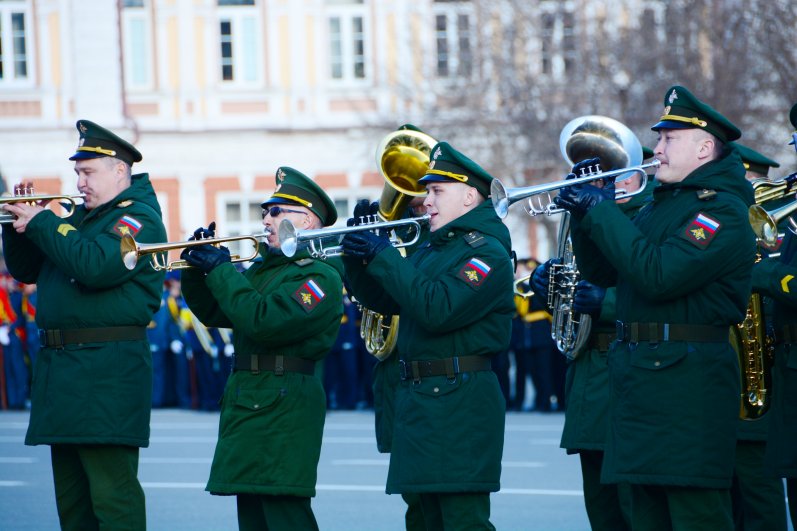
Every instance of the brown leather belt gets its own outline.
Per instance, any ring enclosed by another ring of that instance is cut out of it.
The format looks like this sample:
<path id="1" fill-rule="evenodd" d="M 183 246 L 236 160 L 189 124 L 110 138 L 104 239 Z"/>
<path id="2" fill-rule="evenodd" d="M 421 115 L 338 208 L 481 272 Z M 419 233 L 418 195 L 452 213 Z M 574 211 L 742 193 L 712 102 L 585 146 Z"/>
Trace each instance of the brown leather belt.
<path id="1" fill-rule="evenodd" d="M 280 376 L 287 372 L 296 372 L 311 376 L 315 374 L 315 361 L 294 357 L 286 357 L 281 355 L 261 354 L 249 355 L 235 356 L 234 371 L 240 371 L 245 370 L 257 374 L 263 371 L 272 371 L 275 375 Z"/>
<path id="2" fill-rule="evenodd" d="M 675 324 L 652 322 L 654 323 L 625 323 L 617 320 L 616 325 L 617 341 L 633 343 L 644 341 L 652 342 L 671 341 L 704 342 L 728 342 L 730 335 L 729 327 L 706 325 Z"/>
<path id="3" fill-rule="evenodd" d="M 137 326 L 120 326 L 116 327 L 87 328 L 77 329 L 38 329 L 39 339 L 41 348 L 61 348 L 65 345 L 87 343 L 122 341 L 142 341 L 147 339 L 146 328 Z"/>
<path id="4" fill-rule="evenodd" d="M 780 327 L 775 330 L 775 344 L 792 344 L 797 343 L 797 325 L 793 324 L 785 325 Z"/>
<path id="5" fill-rule="evenodd" d="M 417 381 L 425 377 L 440 376 L 446 376 L 451 379 L 458 374 L 463 372 L 476 371 L 486 371 L 492 369 L 490 357 L 485 356 L 473 356 L 453 357 L 435 360 L 406 361 L 401 359 L 399 362 L 399 373 L 402 381 L 411 379 Z"/>

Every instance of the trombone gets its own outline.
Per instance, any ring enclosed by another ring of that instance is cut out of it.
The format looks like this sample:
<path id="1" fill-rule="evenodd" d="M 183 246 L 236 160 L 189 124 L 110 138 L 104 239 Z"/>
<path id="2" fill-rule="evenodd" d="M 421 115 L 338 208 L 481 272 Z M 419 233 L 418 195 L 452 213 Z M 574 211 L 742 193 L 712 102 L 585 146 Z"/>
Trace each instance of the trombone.
<path id="1" fill-rule="evenodd" d="M 8 204 L 25 203 L 33 204 L 42 201 L 46 201 L 59 200 L 59 204 L 63 206 L 65 212 L 58 217 L 65 218 L 70 216 L 75 212 L 77 205 L 77 200 L 85 200 L 85 194 L 69 195 L 39 195 L 31 194 L 27 195 L 26 194 L 4 197 L 0 197 L 0 206 Z M 12 213 L 2 213 L 0 216 L 0 224 L 12 223 L 16 218 Z M 63 202 L 70 203 L 71 206 L 63 204 Z"/>
<path id="2" fill-rule="evenodd" d="M 348 227 L 300 230 L 296 229 L 290 220 L 284 219 L 279 226 L 278 234 L 281 250 L 285 256 L 292 257 L 296 252 L 300 245 L 309 249 L 309 253 L 313 258 L 322 259 L 342 255 L 343 249 L 339 239 L 347 234 L 356 232 L 380 230 L 390 230 L 389 240 L 392 246 L 396 248 L 408 247 L 414 245 L 421 236 L 421 224 L 429 223 L 430 215 L 426 214 L 420 217 L 369 223 Z M 412 237 L 405 242 L 396 235 L 394 229 L 400 227 L 407 227 L 413 230 Z"/>
<path id="3" fill-rule="evenodd" d="M 509 207 L 519 200 L 528 199 L 526 212 L 532 216 L 543 214 L 549 215 L 561 213 L 564 209 L 556 207 L 550 196 L 550 192 L 571 186 L 594 182 L 603 179 L 619 178 L 624 179 L 630 177 L 632 173 L 640 173 L 641 183 L 639 189 L 632 192 L 619 188 L 615 189 L 615 200 L 631 197 L 643 192 L 646 186 L 648 177 L 646 169 L 657 168 L 662 164 L 655 158 L 652 162 L 605 172 L 600 172 L 598 165 L 596 173 L 586 174 L 573 179 L 524 187 L 506 188 L 500 180 L 494 179 L 491 185 L 491 195 L 493 206 L 498 216 L 503 219 L 507 216 Z M 542 198 L 536 196 L 547 194 L 547 204 L 543 203 Z"/>
<path id="4" fill-rule="evenodd" d="M 152 266 L 156 271 L 164 270 L 169 271 L 181 269 L 188 269 L 193 267 L 184 259 L 169 261 L 167 253 L 172 250 L 183 249 L 207 244 L 217 246 L 225 243 L 237 241 L 250 241 L 255 249 L 249 256 L 231 255 L 231 263 L 251 261 L 257 258 L 260 239 L 267 236 L 268 232 L 260 234 L 200 239 L 177 242 L 155 243 L 140 243 L 135 241 L 134 237 L 128 234 L 123 236 L 120 245 L 120 250 L 123 262 L 128 270 L 133 270 L 142 256 L 147 255 L 152 255 Z"/>

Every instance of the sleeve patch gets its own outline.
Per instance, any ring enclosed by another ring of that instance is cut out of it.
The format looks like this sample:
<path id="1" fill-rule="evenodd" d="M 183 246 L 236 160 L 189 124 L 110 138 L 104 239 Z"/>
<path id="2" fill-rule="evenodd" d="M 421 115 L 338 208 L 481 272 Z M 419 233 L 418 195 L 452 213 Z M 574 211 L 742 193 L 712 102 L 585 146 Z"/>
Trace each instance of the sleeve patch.
<path id="1" fill-rule="evenodd" d="M 308 313 L 315 309 L 318 304 L 324 299 L 326 295 L 319 285 L 314 280 L 310 279 L 303 284 L 293 295 L 293 299 L 297 301 L 304 310 Z"/>
<path id="2" fill-rule="evenodd" d="M 78 230 L 73 226 L 67 223 L 63 223 L 58 226 L 57 231 L 60 234 L 65 237 L 66 237 L 70 231 L 74 231 Z"/>
<path id="3" fill-rule="evenodd" d="M 688 223 L 682 235 L 685 239 L 689 241 L 699 248 L 706 248 L 710 243 L 721 228 L 721 224 L 716 220 L 701 212 L 700 212 Z"/>
<path id="4" fill-rule="evenodd" d="M 114 225 L 114 231 L 121 236 L 127 235 L 128 234 L 132 236 L 136 235 L 143 227 L 143 224 L 131 216 L 125 215 L 120 218 Z"/>
<path id="5" fill-rule="evenodd" d="M 490 273 L 492 268 L 488 264 L 481 260 L 474 257 L 464 264 L 458 273 L 458 277 L 473 287 L 479 287 L 484 281 Z"/>

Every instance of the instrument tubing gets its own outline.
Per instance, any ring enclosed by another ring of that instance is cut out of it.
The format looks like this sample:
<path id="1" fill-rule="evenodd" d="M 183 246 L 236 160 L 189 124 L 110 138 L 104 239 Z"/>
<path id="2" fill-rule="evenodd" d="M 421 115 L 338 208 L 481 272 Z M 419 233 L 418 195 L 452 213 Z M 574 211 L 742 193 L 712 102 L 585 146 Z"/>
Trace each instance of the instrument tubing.
<path id="1" fill-rule="evenodd" d="M 402 381 L 410 380 L 419 381 L 423 378 L 435 376 L 445 376 L 451 379 L 462 372 L 477 371 L 487 371 L 492 369 L 490 357 L 474 355 L 472 356 L 453 357 L 435 360 L 425 360 L 411 361 L 399 360 L 399 374 Z"/>
<path id="2" fill-rule="evenodd" d="M 125 341 L 143 341 L 147 339 L 146 328 L 138 326 L 120 326 L 116 327 L 87 328 L 77 329 L 38 329 L 39 339 L 41 348 L 62 348 L 66 345 L 87 343 Z"/>
<path id="3" fill-rule="evenodd" d="M 654 343 L 664 341 L 709 342 L 729 342 L 729 328 L 721 326 L 660 323 L 656 322 L 648 323 L 637 322 L 627 323 L 616 321 L 616 327 L 617 341 L 635 343 L 645 341 Z"/>
<path id="4" fill-rule="evenodd" d="M 251 371 L 254 375 L 264 371 L 271 371 L 277 376 L 281 376 L 286 372 L 295 372 L 311 376 L 315 374 L 315 361 L 293 357 L 286 357 L 282 355 L 261 354 L 251 355 L 235 356 L 234 371 Z"/>

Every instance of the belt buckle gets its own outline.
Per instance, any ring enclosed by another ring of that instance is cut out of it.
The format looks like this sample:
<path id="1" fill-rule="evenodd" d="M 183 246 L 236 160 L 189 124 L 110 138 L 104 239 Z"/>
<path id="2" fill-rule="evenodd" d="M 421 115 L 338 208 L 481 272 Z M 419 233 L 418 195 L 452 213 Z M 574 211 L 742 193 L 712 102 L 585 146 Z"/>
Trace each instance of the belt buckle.
<path id="1" fill-rule="evenodd" d="M 40 329 L 39 332 L 40 345 L 44 348 L 46 347 L 58 349 L 63 349 L 64 345 L 63 332 L 59 329 Z"/>
<path id="2" fill-rule="evenodd" d="M 398 363 L 399 365 L 399 372 L 400 380 L 402 381 L 406 381 L 411 375 L 412 374 L 408 374 L 408 364 L 402 359 L 400 359 Z"/>

